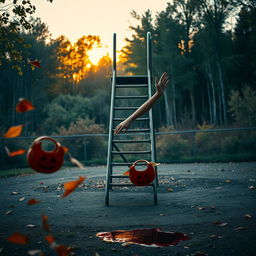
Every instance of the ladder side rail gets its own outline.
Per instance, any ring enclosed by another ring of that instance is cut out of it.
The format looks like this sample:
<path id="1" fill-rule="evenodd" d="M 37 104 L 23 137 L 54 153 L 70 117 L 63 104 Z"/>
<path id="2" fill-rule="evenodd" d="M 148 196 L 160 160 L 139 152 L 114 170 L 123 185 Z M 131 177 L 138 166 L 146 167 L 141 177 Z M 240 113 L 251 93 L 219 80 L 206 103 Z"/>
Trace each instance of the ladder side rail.
<path id="1" fill-rule="evenodd" d="M 105 191 L 105 204 L 109 206 L 109 192 L 111 179 L 112 169 L 112 163 L 111 165 L 112 159 L 112 150 L 113 144 L 112 146 L 113 134 L 113 120 L 114 108 L 114 104 L 116 89 L 115 91 L 116 83 L 116 33 L 114 33 L 113 36 L 113 71 L 112 78 L 111 97 L 110 111 L 109 120 L 109 126 L 108 143 L 107 162 L 106 184 Z"/>
<path id="2" fill-rule="evenodd" d="M 148 84 L 149 84 L 148 89 L 148 91 L 149 99 L 152 95 L 152 42 L 151 33 L 149 32 L 147 32 L 147 66 Z M 153 115 L 152 107 L 149 112 L 150 122 L 150 133 L 151 143 L 152 161 L 155 162 L 156 162 L 156 158 L 155 143 L 154 128 Z"/>
<path id="3" fill-rule="evenodd" d="M 152 41 L 151 34 L 149 31 L 147 34 L 147 65 L 148 85 L 148 92 L 150 98 L 152 95 Z M 149 112 L 150 122 L 150 128 L 151 148 L 151 161 L 156 162 L 156 152 L 155 147 L 156 149 L 155 138 L 154 127 L 153 114 L 152 107 Z M 156 177 L 153 182 L 154 204 L 155 203 L 156 205 L 158 200 L 157 197 L 158 177 L 158 175 L 157 169 L 155 166 L 156 176 Z"/>

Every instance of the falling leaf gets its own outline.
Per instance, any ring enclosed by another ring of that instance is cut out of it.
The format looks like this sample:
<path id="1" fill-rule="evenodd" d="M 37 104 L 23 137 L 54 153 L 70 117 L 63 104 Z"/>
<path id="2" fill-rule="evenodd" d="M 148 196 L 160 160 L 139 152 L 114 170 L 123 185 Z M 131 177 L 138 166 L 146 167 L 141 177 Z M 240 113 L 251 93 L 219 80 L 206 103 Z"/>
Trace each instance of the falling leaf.
<path id="1" fill-rule="evenodd" d="M 65 191 L 63 195 L 61 196 L 64 197 L 65 197 L 71 193 L 84 181 L 85 177 L 80 176 L 77 180 L 73 181 L 71 181 L 64 183 L 64 189 Z"/>
<path id="2" fill-rule="evenodd" d="M 100 254 L 96 252 L 95 251 L 95 255 L 93 256 L 100 256 Z"/>
<path id="3" fill-rule="evenodd" d="M 197 210 L 202 210 L 207 209 L 205 208 L 207 207 L 199 206 L 195 208 L 199 209 Z"/>
<path id="4" fill-rule="evenodd" d="M 16 125 L 18 126 L 13 126 L 9 128 L 7 132 L 5 133 L 3 137 L 8 138 L 13 138 L 19 136 L 21 133 L 24 125 Z"/>
<path id="5" fill-rule="evenodd" d="M 65 245 L 57 245 L 55 249 L 57 253 L 58 256 L 69 256 L 70 254 L 73 250 L 73 248 L 64 246 Z"/>
<path id="6" fill-rule="evenodd" d="M 55 238 L 51 235 L 47 235 L 46 237 L 45 235 L 45 240 L 50 244 L 54 243 L 55 242 Z"/>
<path id="7" fill-rule="evenodd" d="M 250 186 L 248 187 L 250 190 L 254 190 L 255 188 L 255 186 Z"/>
<path id="8" fill-rule="evenodd" d="M 198 251 L 194 253 L 193 252 L 192 256 L 208 256 L 208 254 L 202 251 Z"/>
<path id="9" fill-rule="evenodd" d="M 173 192 L 173 189 L 171 188 L 166 189 L 170 192 Z"/>
<path id="10" fill-rule="evenodd" d="M 221 188 L 223 187 L 217 187 L 214 189 L 219 190 L 223 189 Z"/>
<path id="11" fill-rule="evenodd" d="M 123 175 L 125 175 L 129 176 L 130 174 L 130 170 L 128 170 L 124 172 Z"/>
<path id="12" fill-rule="evenodd" d="M 217 226 L 221 227 L 225 227 L 229 224 L 227 223 L 222 223 Z"/>
<path id="13" fill-rule="evenodd" d="M 46 215 L 42 215 L 42 225 L 44 230 L 48 232 L 50 232 L 50 227 L 48 221 L 48 216 Z"/>
<path id="14" fill-rule="evenodd" d="M 15 156 L 24 154 L 26 151 L 27 150 L 22 149 L 16 150 L 18 151 L 10 152 L 10 151 L 6 146 L 5 148 L 6 152 L 9 157 L 14 157 Z"/>
<path id="15" fill-rule="evenodd" d="M 20 202 L 25 200 L 25 197 L 22 197 L 17 200 Z"/>
<path id="16" fill-rule="evenodd" d="M 10 242 L 18 244 L 26 244 L 30 241 L 29 240 L 28 236 L 22 234 L 18 232 L 16 232 L 14 233 L 6 239 Z"/>
<path id="17" fill-rule="evenodd" d="M 36 59 L 37 60 L 33 60 L 27 59 L 28 63 L 33 66 L 39 68 L 41 68 L 40 62 Z"/>
<path id="18" fill-rule="evenodd" d="M 72 163 L 77 166 L 77 167 L 81 169 L 85 169 L 85 166 L 76 159 L 72 157 L 70 156 L 72 155 L 68 156 L 70 157 L 71 164 Z"/>
<path id="19" fill-rule="evenodd" d="M 64 153 L 67 153 L 69 149 L 66 147 L 62 146 Z"/>
<path id="20" fill-rule="evenodd" d="M 18 192 L 15 191 L 11 192 L 11 195 L 16 195 L 20 193 Z"/>
<path id="21" fill-rule="evenodd" d="M 231 183 L 231 180 L 228 179 L 224 181 L 227 183 Z"/>
<path id="22" fill-rule="evenodd" d="M 5 215 L 10 215 L 12 212 L 12 210 L 8 210 L 10 211 L 5 212 Z"/>
<path id="23" fill-rule="evenodd" d="M 246 230 L 248 228 L 241 226 L 237 227 L 233 230 L 237 232 L 244 230 Z"/>
<path id="24" fill-rule="evenodd" d="M 33 198 L 31 199 L 27 202 L 28 205 L 32 205 L 42 202 Z"/>
<path id="25" fill-rule="evenodd" d="M 153 167 L 156 166 L 160 165 L 160 163 L 150 162 L 150 163 Z"/>
<path id="26" fill-rule="evenodd" d="M 16 107 L 16 111 L 20 113 L 21 113 L 33 110 L 34 108 L 34 107 L 31 102 L 23 98 L 21 98 L 19 99 L 19 103 L 17 103 Z"/>
<path id="27" fill-rule="evenodd" d="M 250 219 L 253 217 L 249 214 L 245 214 L 245 218 Z"/>
<path id="28" fill-rule="evenodd" d="M 37 255 L 42 256 L 45 254 L 41 251 L 43 250 L 29 250 L 28 253 L 29 255 L 33 256 Z"/>
<path id="29" fill-rule="evenodd" d="M 26 227 L 29 228 L 35 228 L 37 226 L 33 224 L 27 224 Z"/>

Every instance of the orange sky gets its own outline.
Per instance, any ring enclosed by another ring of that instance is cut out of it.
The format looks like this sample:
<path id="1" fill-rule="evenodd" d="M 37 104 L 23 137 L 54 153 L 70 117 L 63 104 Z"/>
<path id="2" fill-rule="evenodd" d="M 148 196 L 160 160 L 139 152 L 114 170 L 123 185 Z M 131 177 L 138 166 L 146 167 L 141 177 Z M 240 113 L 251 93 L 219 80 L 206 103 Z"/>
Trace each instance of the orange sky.
<path id="1" fill-rule="evenodd" d="M 40 17 L 49 27 L 51 33 L 54 38 L 62 34 L 68 37 L 73 42 L 83 35 L 91 34 L 100 36 L 104 45 L 108 45 L 111 49 L 113 33 L 117 32 L 117 48 L 120 49 L 124 44 L 124 38 L 129 37 L 131 33 L 129 29 L 130 24 L 136 24 L 136 22 L 130 15 L 131 10 L 134 10 L 140 14 L 141 14 L 148 9 L 152 10 L 154 14 L 159 11 L 164 10 L 169 1 L 163 0 L 53 0 L 53 3 L 47 2 L 47 0 L 31 0 L 37 8 L 35 16 Z"/>

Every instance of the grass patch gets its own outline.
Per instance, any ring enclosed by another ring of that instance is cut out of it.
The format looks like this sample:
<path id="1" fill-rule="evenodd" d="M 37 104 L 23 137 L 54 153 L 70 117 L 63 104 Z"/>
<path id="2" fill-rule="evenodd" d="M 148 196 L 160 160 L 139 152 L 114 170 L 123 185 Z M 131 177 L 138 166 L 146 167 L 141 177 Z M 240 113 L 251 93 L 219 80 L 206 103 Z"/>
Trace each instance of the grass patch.
<path id="1" fill-rule="evenodd" d="M 14 176 L 24 175 L 33 174 L 36 172 L 30 168 L 22 168 L 16 169 L 18 168 L 14 168 L 12 169 L 0 170 L 0 178 L 6 178 Z"/>

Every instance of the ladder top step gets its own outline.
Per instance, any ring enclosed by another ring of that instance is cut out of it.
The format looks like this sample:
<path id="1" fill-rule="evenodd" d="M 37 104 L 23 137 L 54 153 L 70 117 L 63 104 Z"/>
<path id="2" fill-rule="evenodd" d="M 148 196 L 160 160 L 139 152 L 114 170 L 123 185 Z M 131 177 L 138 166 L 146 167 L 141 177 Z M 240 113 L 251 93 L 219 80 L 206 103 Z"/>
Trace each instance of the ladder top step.
<path id="1" fill-rule="evenodd" d="M 117 76 L 116 79 L 116 83 L 117 85 L 134 84 L 147 84 L 148 82 L 148 76 L 146 75 L 142 76 L 142 75 L 140 76 Z"/>
<path id="2" fill-rule="evenodd" d="M 146 84 L 142 84 L 136 85 L 138 84 L 126 84 L 124 85 L 116 85 L 116 88 L 146 88 L 149 86 Z"/>

